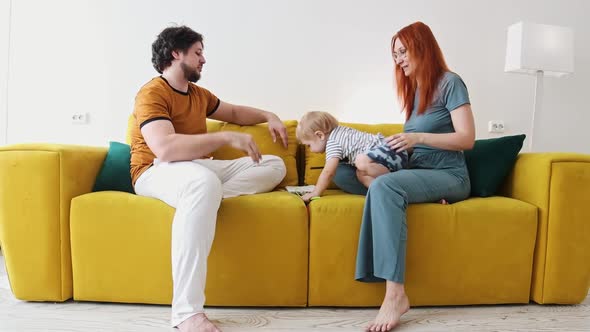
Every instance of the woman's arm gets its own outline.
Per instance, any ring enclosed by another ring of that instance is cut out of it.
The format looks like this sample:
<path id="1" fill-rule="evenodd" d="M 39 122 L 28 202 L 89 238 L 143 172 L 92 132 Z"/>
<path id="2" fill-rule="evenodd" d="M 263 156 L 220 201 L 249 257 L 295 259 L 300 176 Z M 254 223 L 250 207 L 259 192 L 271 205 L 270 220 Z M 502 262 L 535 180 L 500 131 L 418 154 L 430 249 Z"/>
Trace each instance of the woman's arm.
<path id="1" fill-rule="evenodd" d="M 450 112 L 452 121 L 455 131 L 454 133 L 437 134 L 429 133 L 402 133 L 391 136 L 386 139 L 390 147 L 398 152 L 411 149 L 417 144 L 421 144 L 440 149 L 457 151 L 468 150 L 473 147 L 475 140 L 475 128 L 473 115 L 470 104 L 465 104 Z"/>

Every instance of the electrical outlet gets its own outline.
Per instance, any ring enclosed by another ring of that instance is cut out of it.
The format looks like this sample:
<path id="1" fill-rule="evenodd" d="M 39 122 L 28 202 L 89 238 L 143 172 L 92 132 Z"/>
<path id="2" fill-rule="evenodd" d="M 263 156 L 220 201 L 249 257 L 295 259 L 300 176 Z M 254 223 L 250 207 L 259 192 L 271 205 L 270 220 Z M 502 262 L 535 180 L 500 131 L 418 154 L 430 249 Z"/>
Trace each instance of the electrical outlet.
<path id="1" fill-rule="evenodd" d="M 488 122 L 488 132 L 491 133 L 503 133 L 505 129 L 505 126 L 503 121 L 502 121 L 493 120 Z"/>
<path id="2" fill-rule="evenodd" d="M 87 113 L 73 113 L 71 116 L 71 120 L 72 124 L 87 124 L 89 121 L 89 114 Z"/>

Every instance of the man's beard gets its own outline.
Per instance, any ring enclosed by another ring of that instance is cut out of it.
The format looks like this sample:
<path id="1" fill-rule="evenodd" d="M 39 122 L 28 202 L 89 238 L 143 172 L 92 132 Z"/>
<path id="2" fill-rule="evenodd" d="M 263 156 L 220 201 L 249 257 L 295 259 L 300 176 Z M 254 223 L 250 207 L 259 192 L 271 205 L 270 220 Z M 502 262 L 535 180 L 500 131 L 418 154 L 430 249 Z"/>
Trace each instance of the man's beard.
<path id="1" fill-rule="evenodd" d="M 185 78 L 190 82 L 195 83 L 199 80 L 201 76 L 199 72 L 197 72 L 197 70 L 191 68 L 187 65 L 185 63 L 181 63 L 181 67 L 184 73 Z"/>

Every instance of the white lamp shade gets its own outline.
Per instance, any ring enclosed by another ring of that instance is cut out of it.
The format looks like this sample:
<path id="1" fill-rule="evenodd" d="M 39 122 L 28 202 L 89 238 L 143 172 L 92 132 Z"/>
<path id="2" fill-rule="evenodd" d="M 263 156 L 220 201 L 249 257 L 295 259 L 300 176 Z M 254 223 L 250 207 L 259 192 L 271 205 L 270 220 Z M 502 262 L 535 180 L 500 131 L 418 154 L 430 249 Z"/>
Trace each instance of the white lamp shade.
<path id="1" fill-rule="evenodd" d="M 567 27 L 519 22 L 509 26 L 508 31 L 505 68 L 506 72 L 529 74 L 535 74 L 539 71 L 543 71 L 544 75 L 557 77 L 572 73 L 574 70 L 574 34 L 573 29 Z"/>

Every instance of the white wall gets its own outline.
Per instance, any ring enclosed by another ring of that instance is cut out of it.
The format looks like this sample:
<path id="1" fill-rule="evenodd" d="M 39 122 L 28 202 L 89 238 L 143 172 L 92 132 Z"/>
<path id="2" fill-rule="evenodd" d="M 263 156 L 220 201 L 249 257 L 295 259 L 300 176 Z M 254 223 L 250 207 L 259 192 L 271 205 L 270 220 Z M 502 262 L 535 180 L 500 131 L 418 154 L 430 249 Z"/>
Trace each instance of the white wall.
<path id="1" fill-rule="evenodd" d="M 0 144 L 6 144 L 6 119 L 7 93 L 8 71 L 8 55 L 10 10 L 11 0 L 2 0 L 0 3 L 0 74 Z"/>
<path id="2" fill-rule="evenodd" d="M 419 19 L 430 25 L 438 39 L 450 67 L 462 76 L 468 86 L 476 118 L 478 138 L 492 137 L 487 132 L 488 120 L 503 120 L 507 128 L 506 134 L 529 133 L 533 99 L 534 77 L 503 73 L 507 26 L 520 20 L 570 26 L 575 29 L 576 46 L 575 73 L 567 78 L 545 80 L 544 114 L 540 114 L 535 141 L 536 150 L 574 151 L 590 153 L 590 135 L 585 127 L 590 121 L 586 98 L 585 79 L 590 75 L 590 23 L 586 18 L 590 5 L 587 0 L 499 0 L 492 2 L 462 0 L 368 1 L 312 0 L 206 0 L 134 1 L 104 0 L 19 0 L 12 3 L 7 143 L 38 141 L 83 144 L 106 145 L 109 140 L 124 141 L 127 116 L 132 110 L 134 96 L 142 84 L 157 74 L 151 66 L 151 43 L 160 30 L 172 23 L 186 24 L 205 35 L 206 64 L 200 84 L 228 102 L 254 106 L 273 111 L 285 119 L 298 119 L 306 110 L 321 109 L 332 111 L 341 121 L 374 123 L 402 121 L 392 86 L 392 62 L 389 45 L 392 33 Z M 89 125 L 71 125 L 69 118 L 73 112 L 90 112 Z"/>

